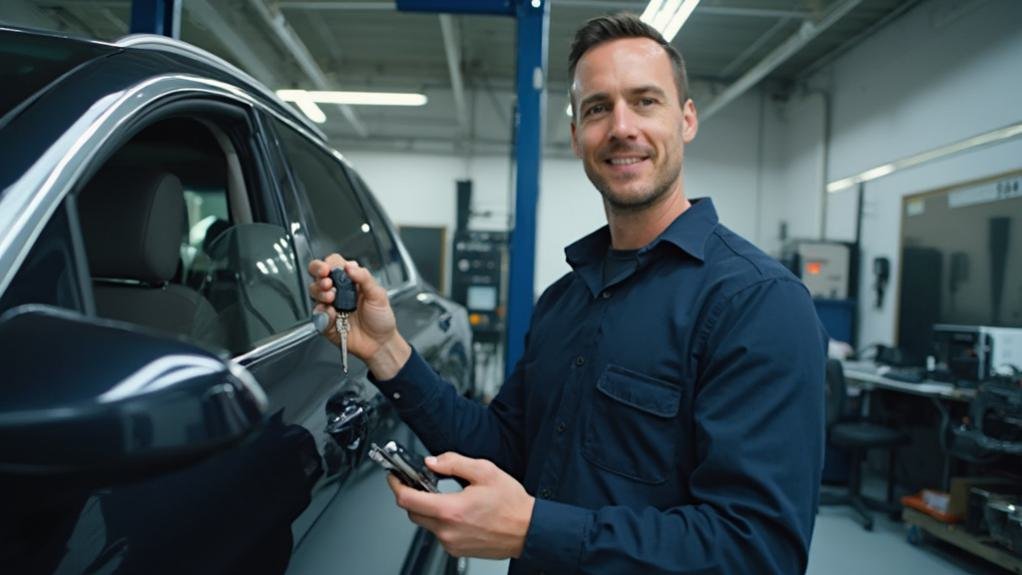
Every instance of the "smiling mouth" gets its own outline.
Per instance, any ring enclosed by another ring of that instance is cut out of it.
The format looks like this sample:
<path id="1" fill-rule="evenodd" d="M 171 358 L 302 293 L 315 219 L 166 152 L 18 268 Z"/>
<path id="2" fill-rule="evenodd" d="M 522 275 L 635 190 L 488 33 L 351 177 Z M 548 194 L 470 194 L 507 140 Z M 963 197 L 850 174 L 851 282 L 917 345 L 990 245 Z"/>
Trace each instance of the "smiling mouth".
<path id="1" fill-rule="evenodd" d="M 630 157 L 626 158 L 610 158 L 604 161 L 607 163 L 614 166 L 622 166 L 635 164 L 643 161 L 647 159 L 646 157 Z"/>

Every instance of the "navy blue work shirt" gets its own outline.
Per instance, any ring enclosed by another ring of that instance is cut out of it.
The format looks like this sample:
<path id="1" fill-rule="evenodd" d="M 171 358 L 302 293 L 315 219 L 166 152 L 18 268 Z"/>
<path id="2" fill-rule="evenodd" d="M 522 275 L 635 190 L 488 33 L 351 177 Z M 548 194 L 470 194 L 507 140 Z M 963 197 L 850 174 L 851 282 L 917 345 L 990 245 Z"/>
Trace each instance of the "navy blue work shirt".
<path id="1" fill-rule="evenodd" d="M 489 459 L 521 482 L 536 501 L 521 558 L 511 561 L 510 573 L 709 573 L 752 574 L 805 572 L 817 503 L 824 444 L 824 376 L 826 337 L 806 288 L 783 266 L 719 223 L 710 199 L 701 199 L 679 216 L 657 239 L 635 253 L 634 261 L 603 281 L 604 262 L 611 240 L 606 226 L 565 249 L 572 271 L 548 288 L 536 304 L 523 358 L 488 408 L 462 398 L 415 353 L 394 379 L 376 382 L 431 452 L 457 451 L 469 457 Z"/>

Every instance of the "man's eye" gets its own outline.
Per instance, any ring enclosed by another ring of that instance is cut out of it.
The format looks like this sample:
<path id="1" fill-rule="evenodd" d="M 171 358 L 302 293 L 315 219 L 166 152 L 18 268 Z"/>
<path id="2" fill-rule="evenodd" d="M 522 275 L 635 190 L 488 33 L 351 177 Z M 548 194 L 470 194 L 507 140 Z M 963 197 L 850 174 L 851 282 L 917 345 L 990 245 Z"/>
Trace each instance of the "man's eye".
<path id="1" fill-rule="evenodd" d="M 591 106 L 584 111 L 584 116 L 588 116 L 604 112 L 606 110 L 606 106 L 601 104 L 597 104 L 592 106 Z"/>
<path id="2" fill-rule="evenodd" d="M 639 102 L 641 106 L 647 107 L 656 104 L 656 100 L 652 98 L 642 98 Z"/>

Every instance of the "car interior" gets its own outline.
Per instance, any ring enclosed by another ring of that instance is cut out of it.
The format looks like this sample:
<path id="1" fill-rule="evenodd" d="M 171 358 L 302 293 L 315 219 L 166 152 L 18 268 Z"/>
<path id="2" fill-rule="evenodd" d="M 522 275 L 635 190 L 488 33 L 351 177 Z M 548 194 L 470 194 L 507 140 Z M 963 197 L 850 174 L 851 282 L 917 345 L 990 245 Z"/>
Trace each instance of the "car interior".
<path id="1" fill-rule="evenodd" d="M 249 350 L 263 340 L 297 324 L 305 316 L 290 237 L 283 227 L 258 221 L 260 212 L 233 139 L 216 122 L 190 117 L 172 117 L 149 125 L 114 153 L 82 188 L 77 202 L 98 315 L 186 337 L 198 343 L 236 355 Z"/>

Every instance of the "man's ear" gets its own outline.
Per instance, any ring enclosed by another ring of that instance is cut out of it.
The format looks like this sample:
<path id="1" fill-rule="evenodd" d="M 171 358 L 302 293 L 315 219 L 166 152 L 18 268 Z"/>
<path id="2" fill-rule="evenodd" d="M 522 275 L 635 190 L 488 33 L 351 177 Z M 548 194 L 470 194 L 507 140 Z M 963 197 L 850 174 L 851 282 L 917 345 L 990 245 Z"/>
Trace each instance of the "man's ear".
<path id="1" fill-rule="evenodd" d="M 690 143 L 695 137 L 698 131 L 698 127 L 699 123 L 697 110 L 693 100 L 690 98 L 685 101 L 683 108 L 683 115 L 684 123 L 682 135 L 684 144 Z"/>

